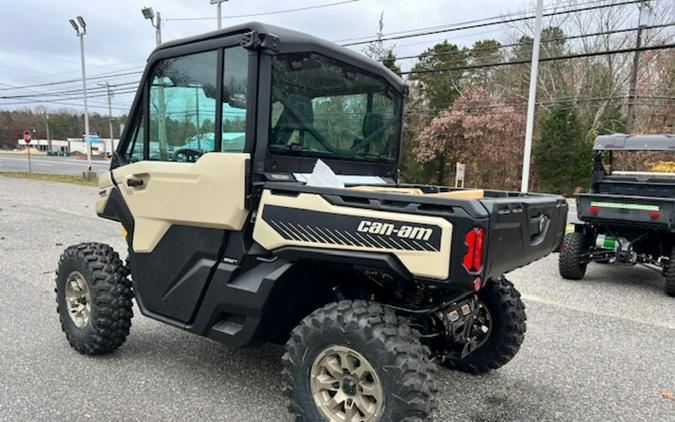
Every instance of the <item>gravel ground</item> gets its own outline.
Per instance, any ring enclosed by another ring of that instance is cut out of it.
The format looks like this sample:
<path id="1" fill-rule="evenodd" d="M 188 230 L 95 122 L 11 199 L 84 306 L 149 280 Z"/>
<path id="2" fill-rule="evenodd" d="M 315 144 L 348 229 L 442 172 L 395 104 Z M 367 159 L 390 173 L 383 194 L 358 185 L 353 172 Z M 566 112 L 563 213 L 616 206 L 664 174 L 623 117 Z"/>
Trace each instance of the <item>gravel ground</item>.
<path id="1" fill-rule="evenodd" d="M 65 245 L 92 240 L 110 243 L 119 251 L 125 250 L 118 225 L 95 217 L 93 206 L 97 189 L 88 187 L 0 177 L 0 411 L 0 420 L 63 420 L 82 417 L 100 420 L 193 420 L 274 421 L 286 419 L 280 384 L 279 365 L 282 349 L 273 345 L 256 349 L 232 350 L 218 344 L 140 316 L 137 309 L 129 340 L 117 353 L 102 357 L 83 357 L 69 347 L 57 321 L 53 290 L 54 268 Z M 675 300 L 664 295 L 661 275 L 648 269 L 597 265 L 589 267 L 587 278 L 579 282 L 564 281 L 557 274 L 557 256 L 551 256 L 509 275 L 524 296 L 528 312 L 528 333 L 520 354 L 506 367 L 480 378 L 450 371 L 441 372 L 437 421 L 546 421 L 550 420 L 617 421 L 675 421 L 675 401 L 662 397 L 662 392 L 675 393 L 675 370 L 672 363 L 675 346 Z"/>

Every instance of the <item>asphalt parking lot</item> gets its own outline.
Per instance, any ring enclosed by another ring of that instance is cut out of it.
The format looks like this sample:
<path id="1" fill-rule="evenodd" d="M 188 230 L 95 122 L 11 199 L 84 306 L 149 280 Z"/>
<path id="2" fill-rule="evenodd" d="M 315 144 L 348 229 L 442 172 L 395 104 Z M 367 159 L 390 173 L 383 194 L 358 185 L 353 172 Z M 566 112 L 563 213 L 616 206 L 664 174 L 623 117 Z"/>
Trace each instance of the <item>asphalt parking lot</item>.
<path id="1" fill-rule="evenodd" d="M 212 341 L 188 334 L 136 314 L 127 344 L 110 356 L 83 357 L 69 347 L 59 326 L 54 299 L 54 270 L 61 251 L 69 244 L 94 240 L 109 243 L 122 252 L 125 247 L 117 224 L 96 218 L 94 211 L 95 188 L 4 177 L 0 176 L 0 412 L 0 420 L 62 420 L 79 418 L 102 420 L 188 420 L 277 421 L 286 419 L 279 370 L 282 349 L 271 345 L 259 349 L 231 350 Z M 675 401 L 666 396 L 675 392 L 675 299 L 665 296 L 660 274 L 647 269 L 597 265 L 590 267 L 585 280 L 578 282 L 563 281 L 557 274 L 557 256 L 552 256 L 508 275 L 524 295 L 528 313 L 528 333 L 520 354 L 507 366 L 486 376 L 476 377 L 449 371 L 441 372 L 437 421 L 670 421 L 675 420 Z"/>

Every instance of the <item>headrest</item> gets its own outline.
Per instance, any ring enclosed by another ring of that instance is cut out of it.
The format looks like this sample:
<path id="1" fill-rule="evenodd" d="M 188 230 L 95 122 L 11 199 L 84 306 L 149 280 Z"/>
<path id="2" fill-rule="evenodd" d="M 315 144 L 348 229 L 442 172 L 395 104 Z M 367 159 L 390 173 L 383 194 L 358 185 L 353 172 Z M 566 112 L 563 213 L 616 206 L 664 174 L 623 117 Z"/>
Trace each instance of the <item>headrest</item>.
<path id="1" fill-rule="evenodd" d="M 382 114 L 373 112 L 365 114 L 363 124 L 362 131 L 364 138 L 367 138 L 377 131 L 383 126 L 384 122 Z"/>

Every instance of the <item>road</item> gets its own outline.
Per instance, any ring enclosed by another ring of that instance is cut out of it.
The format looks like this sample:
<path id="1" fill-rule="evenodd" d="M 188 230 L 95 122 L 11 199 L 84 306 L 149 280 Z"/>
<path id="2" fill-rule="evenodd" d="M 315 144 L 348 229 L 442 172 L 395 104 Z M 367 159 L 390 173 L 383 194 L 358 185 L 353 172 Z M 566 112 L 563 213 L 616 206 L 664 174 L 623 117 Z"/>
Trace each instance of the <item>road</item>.
<path id="1" fill-rule="evenodd" d="M 39 155 L 31 155 L 31 162 L 32 172 L 43 173 L 79 175 L 87 169 L 87 161 L 79 159 L 64 157 L 58 157 Z M 28 159 L 26 155 L 8 154 L 4 154 L 0 153 L 0 172 L 5 171 L 28 171 Z M 93 160 L 92 167 L 94 171 L 100 174 L 109 169 L 110 164 L 106 161 L 101 161 Z"/>
<path id="2" fill-rule="evenodd" d="M 85 418 L 105 421 L 130 420 L 157 421 L 172 420 L 286 421 L 279 369 L 282 348 L 274 346 L 236 351 L 141 316 L 136 308 L 131 333 L 127 343 L 111 356 L 83 357 L 69 347 L 60 329 L 54 303 L 54 270 L 60 253 L 66 245 L 93 240 L 112 244 L 119 251 L 125 250 L 118 225 L 95 217 L 93 207 L 97 192 L 95 188 L 4 177 L 0 176 L 0 389 L 0 420 L 60 420 Z M 596 265 L 589 267 L 587 279 L 577 282 L 564 281 L 557 274 L 557 256 L 553 255 L 508 275 L 523 294 L 528 313 L 528 333 L 518 357 L 501 369 L 481 378 L 443 369 L 439 379 L 440 406 L 435 420 L 444 421 L 675 421 L 675 401 L 662 397 L 661 391 L 675 393 L 675 299 L 665 296 L 660 275 L 647 269 Z"/>

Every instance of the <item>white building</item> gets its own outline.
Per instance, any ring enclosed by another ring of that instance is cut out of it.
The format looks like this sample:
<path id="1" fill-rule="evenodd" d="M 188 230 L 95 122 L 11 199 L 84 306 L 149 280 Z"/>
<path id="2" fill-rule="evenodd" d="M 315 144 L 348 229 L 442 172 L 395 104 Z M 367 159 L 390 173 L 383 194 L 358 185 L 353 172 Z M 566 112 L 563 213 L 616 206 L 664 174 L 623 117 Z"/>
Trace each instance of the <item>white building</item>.
<path id="1" fill-rule="evenodd" d="M 17 148 L 24 149 L 30 146 L 41 151 L 50 152 L 54 152 L 77 153 L 86 154 L 87 150 L 86 144 L 82 138 L 68 138 L 64 140 L 51 139 L 51 150 L 49 147 L 49 141 L 46 139 L 32 139 L 28 145 L 23 139 L 17 139 Z M 92 155 L 108 154 L 115 150 L 119 142 L 119 139 L 113 139 L 111 144 L 110 138 L 100 138 L 95 136 L 91 136 L 92 150 Z"/>

